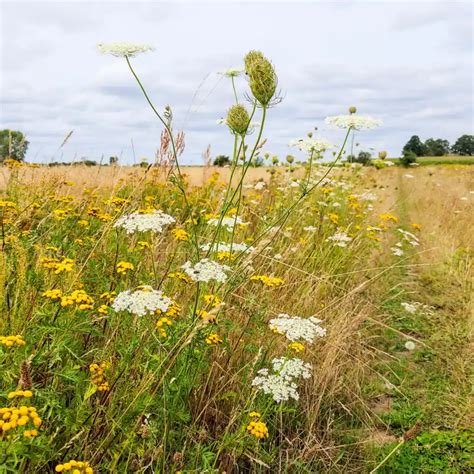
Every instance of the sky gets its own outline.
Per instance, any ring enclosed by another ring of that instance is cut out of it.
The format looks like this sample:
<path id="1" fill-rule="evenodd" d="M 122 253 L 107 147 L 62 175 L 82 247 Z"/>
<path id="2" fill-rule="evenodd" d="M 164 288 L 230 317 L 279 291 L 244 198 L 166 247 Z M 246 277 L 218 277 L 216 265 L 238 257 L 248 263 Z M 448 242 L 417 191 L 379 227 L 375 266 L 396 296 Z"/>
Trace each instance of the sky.
<path id="1" fill-rule="evenodd" d="M 181 161 L 187 164 L 203 164 L 202 153 L 210 143 L 212 156 L 232 153 L 232 137 L 226 127 L 216 123 L 233 103 L 232 83 L 218 72 L 243 65 L 242 57 L 251 49 L 261 50 L 273 63 L 277 72 L 282 101 L 269 111 L 264 135 L 267 139 L 265 151 L 283 157 L 290 153 L 302 157 L 287 145 L 289 141 L 315 130 L 315 135 L 340 144 L 344 132 L 329 128 L 323 120 L 328 116 L 346 113 L 349 106 L 356 106 L 360 114 L 382 119 L 384 124 L 378 129 L 359 132 L 355 138 L 360 150 L 377 151 L 387 150 L 390 156 L 399 156 L 401 149 L 411 135 L 448 139 L 452 143 L 463 133 L 473 134 L 473 4 L 469 1 L 294 1 L 262 2 L 221 0 L 212 2 L 182 1 L 63 1 L 0 1 L 0 128 L 22 130 L 30 143 L 26 160 L 32 162 L 71 161 L 85 158 L 108 161 L 109 156 L 119 156 L 121 164 L 136 163 L 145 157 L 152 161 L 160 140 L 161 127 L 148 107 L 123 59 L 99 54 L 96 47 L 99 42 L 124 41 L 152 44 L 157 50 L 132 59 L 133 64 L 155 105 L 161 110 L 169 103 L 173 111 L 175 130 L 184 129 L 187 143 Z M 248 86 L 244 76 L 237 79 L 238 96 L 244 101 Z M 71 130 L 73 135 L 61 149 L 60 144 Z"/>

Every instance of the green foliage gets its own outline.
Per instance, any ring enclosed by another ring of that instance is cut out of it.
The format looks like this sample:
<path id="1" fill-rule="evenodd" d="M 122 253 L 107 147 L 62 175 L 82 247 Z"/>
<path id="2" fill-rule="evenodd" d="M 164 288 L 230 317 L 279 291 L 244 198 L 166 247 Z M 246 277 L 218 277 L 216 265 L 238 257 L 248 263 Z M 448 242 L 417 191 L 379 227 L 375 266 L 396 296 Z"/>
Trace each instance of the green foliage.
<path id="1" fill-rule="evenodd" d="M 411 164 L 416 163 L 417 159 L 417 155 L 412 151 L 409 150 L 405 151 L 404 149 L 404 153 L 400 160 L 399 160 L 402 165 L 406 167 L 410 166 Z"/>
<path id="2" fill-rule="evenodd" d="M 474 136 L 465 134 L 458 138 L 452 148 L 453 153 L 465 156 L 474 156 Z"/>
<path id="3" fill-rule="evenodd" d="M 370 164 L 372 157 L 371 153 L 366 151 L 360 151 L 358 156 L 349 161 L 351 161 L 356 163 L 360 163 L 361 164 L 366 165 Z"/>
<path id="4" fill-rule="evenodd" d="M 213 162 L 214 167 L 215 166 L 222 167 L 226 166 L 230 164 L 230 160 L 229 156 L 225 155 L 219 155 L 217 156 L 216 156 Z"/>
<path id="5" fill-rule="evenodd" d="M 436 139 L 430 138 L 425 141 L 424 147 L 425 145 L 425 156 L 444 156 L 448 154 L 450 149 L 449 141 L 442 139 Z"/>
<path id="6" fill-rule="evenodd" d="M 403 148 L 402 153 L 404 157 L 408 154 L 406 153 L 412 153 L 416 156 L 422 156 L 426 155 L 426 147 L 417 135 L 413 135 L 405 145 Z"/>
<path id="7" fill-rule="evenodd" d="M 5 129 L 0 131 L 0 163 L 2 163 L 5 159 L 9 158 L 18 161 L 22 161 L 24 160 L 29 143 L 24 135 L 21 131 L 16 131 Z"/>

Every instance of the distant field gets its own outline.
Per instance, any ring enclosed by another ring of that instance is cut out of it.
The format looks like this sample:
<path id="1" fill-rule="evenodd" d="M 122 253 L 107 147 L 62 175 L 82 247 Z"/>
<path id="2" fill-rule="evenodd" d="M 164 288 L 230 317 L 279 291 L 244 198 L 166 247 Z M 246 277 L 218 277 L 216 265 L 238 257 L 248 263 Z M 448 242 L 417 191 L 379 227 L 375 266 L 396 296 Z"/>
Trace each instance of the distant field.
<path id="1" fill-rule="evenodd" d="M 474 164 L 474 156 L 466 156 L 448 155 L 450 156 L 438 157 L 421 157 L 417 158 L 417 162 L 422 166 L 433 165 L 441 165 L 439 164 L 448 165 L 470 165 Z M 397 163 L 399 162 L 399 158 L 394 158 L 389 160 Z"/>

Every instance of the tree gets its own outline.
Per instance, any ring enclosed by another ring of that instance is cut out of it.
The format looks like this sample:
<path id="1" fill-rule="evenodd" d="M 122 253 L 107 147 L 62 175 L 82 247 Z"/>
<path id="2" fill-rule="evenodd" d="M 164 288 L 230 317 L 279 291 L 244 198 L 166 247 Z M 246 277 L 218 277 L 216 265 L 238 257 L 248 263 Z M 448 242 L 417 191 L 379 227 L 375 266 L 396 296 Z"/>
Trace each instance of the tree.
<path id="1" fill-rule="evenodd" d="M 402 153 L 404 156 L 407 152 L 411 152 L 413 153 L 417 156 L 425 156 L 426 154 L 426 150 L 425 146 L 418 136 L 414 134 L 405 145 L 403 149 Z"/>
<path id="2" fill-rule="evenodd" d="M 474 136 L 465 134 L 458 138 L 455 143 L 452 147 L 452 152 L 459 155 L 468 156 L 474 156 Z"/>
<path id="3" fill-rule="evenodd" d="M 118 162 L 119 160 L 117 156 L 110 156 L 109 159 L 109 165 L 113 166 L 118 164 Z"/>
<path id="4" fill-rule="evenodd" d="M 372 157 L 371 153 L 366 151 L 360 151 L 358 156 L 351 161 L 358 163 L 365 165 L 368 165 L 371 161 Z"/>
<path id="5" fill-rule="evenodd" d="M 450 146 L 448 140 L 440 139 L 436 139 L 430 138 L 425 141 L 424 147 L 425 145 L 425 152 L 426 156 L 443 156 L 449 153 Z"/>
<path id="6" fill-rule="evenodd" d="M 223 155 L 220 155 L 216 156 L 213 162 L 213 164 L 214 166 L 223 167 L 230 164 L 230 160 L 229 156 Z"/>
<path id="7" fill-rule="evenodd" d="M 29 143 L 22 132 L 5 129 L 0 131 L 0 163 L 2 163 L 5 159 L 9 158 L 18 161 L 22 161 L 24 160 Z"/>
<path id="8" fill-rule="evenodd" d="M 417 155 L 412 151 L 409 150 L 404 152 L 402 157 L 400 158 L 400 162 L 403 166 L 407 167 L 414 163 L 416 163 Z"/>

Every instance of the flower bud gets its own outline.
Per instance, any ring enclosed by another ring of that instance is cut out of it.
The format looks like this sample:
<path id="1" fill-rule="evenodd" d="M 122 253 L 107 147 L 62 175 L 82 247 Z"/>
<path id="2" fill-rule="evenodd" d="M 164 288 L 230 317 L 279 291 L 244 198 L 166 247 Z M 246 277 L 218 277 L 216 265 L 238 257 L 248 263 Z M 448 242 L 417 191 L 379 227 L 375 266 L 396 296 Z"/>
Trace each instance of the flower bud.
<path id="1" fill-rule="evenodd" d="M 249 115 L 245 107 L 240 104 L 236 104 L 229 109 L 227 116 L 226 122 L 229 127 L 234 134 L 239 135 L 244 135 L 247 131 L 249 125 L 250 119 Z"/>
<path id="2" fill-rule="evenodd" d="M 381 151 L 378 153 L 378 157 L 382 160 L 386 159 L 387 155 L 387 152 L 385 151 Z"/>
<path id="3" fill-rule="evenodd" d="M 286 161 L 291 164 L 292 163 L 294 162 L 294 157 L 291 155 L 287 155 L 286 157 Z"/>
<path id="4" fill-rule="evenodd" d="M 357 112 L 357 108 L 355 106 L 351 106 L 350 108 L 349 106 L 349 110 L 348 108 L 350 114 L 355 114 Z"/>
<path id="5" fill-rule="evenodd" d="M 275 165 L 279 163 L 279 161 L 278 156 L 274 155 L 276 156 L 273 156 L 272 161 L 273 164 Z"/>

